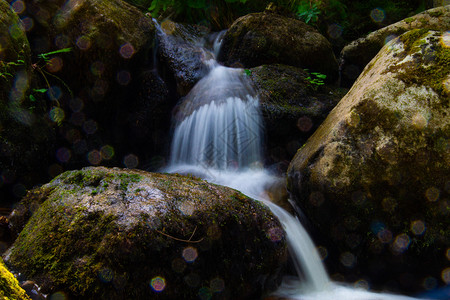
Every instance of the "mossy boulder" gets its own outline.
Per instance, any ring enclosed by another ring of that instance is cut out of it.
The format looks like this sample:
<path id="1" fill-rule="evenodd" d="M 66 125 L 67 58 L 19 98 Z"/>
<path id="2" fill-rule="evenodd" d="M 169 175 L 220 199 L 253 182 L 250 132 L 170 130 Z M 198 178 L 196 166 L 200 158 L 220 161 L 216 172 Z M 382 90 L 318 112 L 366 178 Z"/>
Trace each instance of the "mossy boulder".
<path id="1" fill-rule="evenodd" d="M 70 161 L 61 164 L 72 163 L 69 168 L 79 167 L 93 162 L 87 159 L 87 154 L 107 145 L 114 147 L 115 155 L 112 160 L 122 161 L 124 156 L 132 151 L 138 156 L 137 149 L 123 149 L 122 145 L 129 143 L 131 123 L 138 96 L 141 72 L 152 68 L 151 49 L 153 45 L 155 29 L 151 19 L 138 9 L 121 0 L 102 1 L 96 0 L 67 1 L 62 0 L 24 0 L 25 8 L 20 15 L 28 24 L 27 33 L 30 42 L 34 60 L 42 66 L 45 76 L 41 76 L 40 88 L 52 88 L 53 93 L 46 100 L 59 105 L 60 138 L 60 144 L 72 153 Z M 49 55 L 47 63 L 39 58 L 39 54 L 62 50 L 70 47 L 71 51 Z"/>
<path id="2" fill-rule="evenodd" d="M 448 249 L 450 245 L 450 208 L 449 195 L 450 153 L 449 148 L 450 126 L 450 84 L 450 50 L 447 33 L 424 30 L 413 30 L 388 43 L 370 63 L 349 92 L 332 111 L 324 122 L 303 147 L 299 149 L 288 170 L 288 190 L 323 236 L 323 242 L 336 249 L 337 255 L 327 259 L 330 270 L 343 275 L 350 281 L 363 277 L 373 286 L 382 286 L 400 289 L 407 293 L 414 293 L 421 289 L 425 278 L 433 278 L 438 286 L 447 284 L 444 274 L 448 264 Z"/>
<path id="3" fill-rule="evenodd" d="M 270 163 L 281 163 L 290 161 L 299 147 L 307 140 L 323 121 L 331 110 L 345 94 L 346 90 L 334 88 L 324 84 L 323 80 L 300 68 L 277 64 L 256 67 L 248 70 L 247 73 L 260 99 L 260 104 L 265 123 L 266 141 Z"/>
<path id="4" fill-rule="evenodd" d="M 20 233 L 6 257 L 7 263 L 42 287 L 43 293 L 65 292 L 70 298 L 93 299 L 198 299 L 199 295 L 208 295 L 223 299 L 256 299 L 265 291 L 276 287 L 287 253 L 285 234 L 279 222 L 267 207 L 235 190 L 209 183 L 203 180 L 175 175 L 158 174 L 116 168 L 92 167 L 81 170 L 65 172 L 49 183 L 30 192 L 10 218 L 12 228 Z"/>
<path id="5" fill-rule="evenodd" d="M 30 299 L 26 293 L 19 285 L 17 280 L 5 266 L 2 259 L 0 257 L 0 295 L 1 299 L 18 300 L 28 300 Z"/>
<path id="6" fill-rule="evenodd" d="M 52 148 L 54 137 L 52 126 L 47 120 L 47 103 L 30 98 L 33 75 L 31 64 L 30 47 L 23 26 L 17 14 L 12 10 L 7 2 L 2 0 L 0 4 L 0 179 L 0 200 L 3 204 L 18 199 L 24 195 L 26 187 L 30 187 L 46 175 L 46 163 L 50 152 L 53 152 Z"/>
<path id="7" fill-rule="evenodd" d="M 11 102 L 21 102 L 29 88 L 31 76 L 31 55 L 30 46 L 23 26 L 18 16 L 12 9 L 6 1 L 2 0 L 0 3 L 0 30 L 1 34 L 0 39 L 0 98 L 3 105 L 7 104 L 9 98 Z M 2 114 L 4 110 L 2 106 Z M 15 94 L 13 89 L 16 90 Z"/>
<path id="8" fill-rule="evenodd" d="M 364 37 L 352 42 L 343 48 L 340 55 L 341 65 L 340 63 L 341 73 L 341 82 L 343 86 L 350 87 L 355 81 L 365 67 L 388 41 L 408 31 L 415 29 L 428 29 L 432 30 L 445 31 L 450 29 L 450 5 L 429 9 L 428 10 L 373 32 Z"/>
<path id="9" fill-rule="evenodd" d="M 256 67 L 261 65 L 278 63 L 298 67 L 307 68 L 312 71 L 322 73 L 328 75 L 328 81 L 332 81 L 337 79 L 338 71 L 338 65 L 331 48 L 331 44 L 315 29 L 298 20 L 273 13 L 263 12 L 265 13 L 253 13 L 242 17 L 236 20 L 228 30 L 224 37 L 221 49 L 219 53 L 218 60 L 229 66 L 236 66 L 246 68 Z"/>

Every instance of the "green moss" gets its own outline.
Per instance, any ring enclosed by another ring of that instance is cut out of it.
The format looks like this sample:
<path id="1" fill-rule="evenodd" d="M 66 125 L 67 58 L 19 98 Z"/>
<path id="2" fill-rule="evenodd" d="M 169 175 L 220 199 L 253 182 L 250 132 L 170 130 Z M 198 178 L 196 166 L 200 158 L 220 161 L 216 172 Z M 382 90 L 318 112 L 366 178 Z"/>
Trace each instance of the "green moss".
<path id="1" fill-rule="evenodd" d="M 124 191 L 126 191 L 130 183 L 135 183 L 140 181 L 142 177 L 140 175 L 136 174 L 119 174 L 118 177 L 120 181 L 120 183 L 119 188 Z"/>
<path id="2" fill-rule="evenodd" d="M 4 264 L 2 259 L 0 257 L 0 298 L 10 300 L 28 300 L 30 299 L 23 289 L 19 285 L 17 279 L 9 272 Z"/>
<path id="3" fill-rule="evenodd" d="M 448 105 L 450 91 L 446 88 L 444 83 L 449 73 L 450 67 L 450 48 L 443 46 L 436 35 L 427 38 L 434 44 L 429 48 L 424 37 L 430 36 L 427 29 L 416 29 L 402 35 L 401 40 L 405 46 L 405 55 L 412 55 L 417 58 L 420 58 L 420 61 L 410 62 L 411 67 L 401 65 L 397 67 L 388 69 L 389 71 L 404 70 L 404 72 L 399 72 L 398 78 L 408 84 L 413 84 L 424 85 L 430 87 L 441 96 L 442 104 Z"/>
<path id="4" fill-rule="evenodd" d="M 423 38 L 428 34 L 429 30 L 427 29 L 421 28 L 423 29 L 415 29 L 408 32 L 404 34 L 399 39 L 403 42 L 405 49 L 406 52 L 409 53 L 414 50 L 422 38 Z"/>
<path id="5" fill-rule="evenodd" d="M 430 15 L 430 16 L 435 18 L 439 17 L 443 15 L 443 11 L 441 10 L 440 11 L 436 11 L 432 12 L 431 11 L 427 13 Z"/>
<path id="6" fill-rule="evenodd" d="M 408 24 L 412 23 L 415 19 L 416 18 L 411 17 L 409 18 L 404 19 L 404 21 Z"/>

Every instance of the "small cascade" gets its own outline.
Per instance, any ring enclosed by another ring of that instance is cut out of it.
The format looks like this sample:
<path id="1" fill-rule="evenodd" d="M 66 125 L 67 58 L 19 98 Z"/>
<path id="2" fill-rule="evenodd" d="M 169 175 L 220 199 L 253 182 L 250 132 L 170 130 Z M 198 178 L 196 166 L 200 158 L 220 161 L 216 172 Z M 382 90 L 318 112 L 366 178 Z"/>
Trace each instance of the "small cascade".
<path id="1" fill-rule="evenodd" d="M 234 188 L 253 198 L 266 204 L 279 219 L 286 232 L 290 254 L 298 274 L 297 278 L 287 277 L 275 295 L 292 299 L 356 299 L 364 300 L 377 299 L 413 299 L 408 297 L 372 293 L 342 286 L 331 282 L 312 240 L 297 218 L 271 202 L 264 190 L 278 179 L 262 167 L 263 124 L 259 104 L 259 100 L 242 69 L 234 69 L 221 66 L 213 58 L 204 62 L 209 66 L 209 73 L 198 82 L 178 106 L 174 121 L 175 127 L 171 150 L 170 165 L 163 171 L 171 173 L 192 174 L 214 183 Z M 209 50 L 204 50 L 213 55 L 218 52 L 223 34 L 217 34 Z"/>
<path id="2" fill-rule="evenodd" d="M 201 165 L 207 167 L 221 169 L 240 169 L 259 164 L 262 159 L 261 143 L 262 131 L 262 124 L 258 100 L 250 86 L 246 81 L 242 70 L 226 68 L 222 66 L 215 66 L 206 77 L 199 81 L 183 102 L 176 117 L 176 125 L 171 150 L 171 165 L 184 164 Z"/>

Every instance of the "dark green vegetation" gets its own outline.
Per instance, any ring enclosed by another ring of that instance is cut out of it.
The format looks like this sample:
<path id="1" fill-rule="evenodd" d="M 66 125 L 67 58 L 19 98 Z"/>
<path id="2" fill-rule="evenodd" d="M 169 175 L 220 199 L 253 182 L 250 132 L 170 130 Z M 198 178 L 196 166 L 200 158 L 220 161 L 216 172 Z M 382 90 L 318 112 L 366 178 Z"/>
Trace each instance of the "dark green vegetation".
<path id="1" fill-rule="evenodd" d="M 82 170 L 63 173 L 48 184 L 29 192 L 20 204 L 11 220 L 13 230 L 20 233 L 15 242 L 8 260 L 9 264 L 42 286 L 44 293 L 64 290 L 71 298 L 94 299 L 147 299 L 153 297 L 160 299 L 196 299 L 200 293 L 205 292 L 229 299 L 256 299 L 265 291 L 273 289 L 279 282 L 280 272 L 287 255 L 284 235 L 279 223 L 265 206 L 232 189 L 211 184 L 196 178 L 177 175 L 152 174 L 140 171 L 100 168 L 87 168 Z M 159 293 L 152 289 L 152 281 L 156 278 L 164 279 L 165 287 Z"/>
<path id="2" fill-rule="evenodd" d="M 350 41 L 377 29 L 429 8 L 430 1 L 420 0 L 378 0 L 360 1 L 338 0 L 222 0 L 129 0 L 128 2 L 144 10 L 148 10 L 154 17 L 162 18 L 169 17 L 175 21 L 202 24 L 217 30 L 229 27 L 234 20 L 246 14 L 266 10 L 285 14 L 302 20 L 319 28 L 323 34 L 328 33 L 330 24 L 339 24 L 344 40 Z M 372 11 L 377 8 L 380 10 L 383 17 L 374 21 L 370 16 Z M 342 37 L 331 34 L 337 42 Z"/>

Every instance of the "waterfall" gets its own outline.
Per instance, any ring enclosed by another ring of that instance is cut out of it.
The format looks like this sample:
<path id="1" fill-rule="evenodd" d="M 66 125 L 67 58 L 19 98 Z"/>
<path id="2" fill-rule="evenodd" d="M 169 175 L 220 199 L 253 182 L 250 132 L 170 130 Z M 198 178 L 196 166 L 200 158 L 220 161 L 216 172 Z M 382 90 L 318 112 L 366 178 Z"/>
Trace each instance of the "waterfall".
<path id="1" fill-rule="evenodd" d="M 243 74 L 242 70 L 226 68 L 222 66 L 213 66 L 208 75 L 199 81 L 186 97 L 176 116 L 176 125 L 171 150 L 171 165 L 182 164 L 189 164 L 222 169 L 240 169 L 251 166 L 260 162 L 262 158 L 261 144 L 262 126 L 258 100 Z"/>
<path id="2" fill-rule="evenodd" d="M 210 68 L 209 73 L 199 81 L 178 106 L 175 116 L 175 127 L 171 150 L 170 164 L 164 171 L 171 173 L 193 174 L 211 182 L 232 187 L 255 199 L 265 203 L 279 219 L 287 235 L 288 247 L 299 278 L 286 278 L 275 295 L 295 299 L 359 299 L 363 300 L 388 299 L 412 299 L 408 297 L 371 293 L 367 291 L 344 287 L 331 282 L 309 235 L 298 220 L 283 209 L 270 202 L 264 190 L 278 179 L 262 167 L 263 124 L 257 95 L 249 83 L 244 70 L 222 67 L 214 60 L 204 61 Z M 221 35 L 221 33 L 213 44 L 216 52 Z"/>

